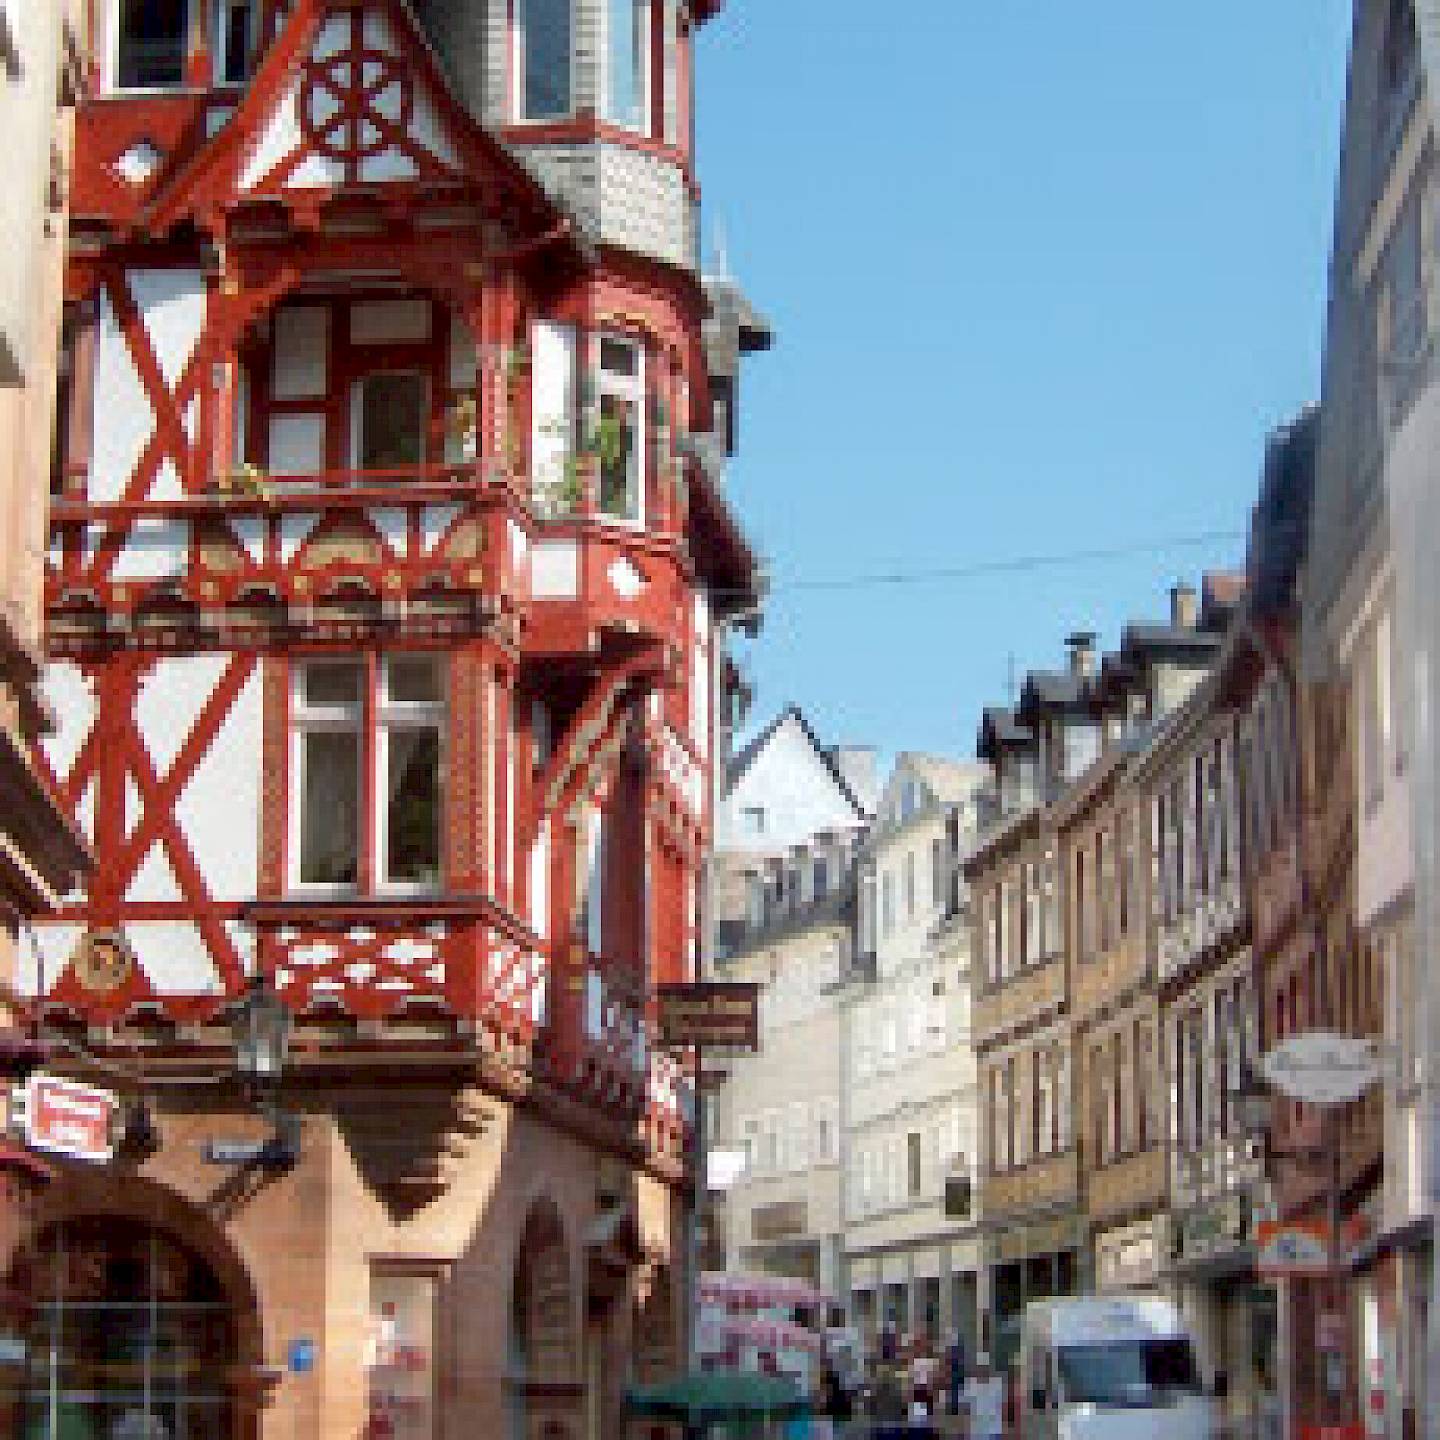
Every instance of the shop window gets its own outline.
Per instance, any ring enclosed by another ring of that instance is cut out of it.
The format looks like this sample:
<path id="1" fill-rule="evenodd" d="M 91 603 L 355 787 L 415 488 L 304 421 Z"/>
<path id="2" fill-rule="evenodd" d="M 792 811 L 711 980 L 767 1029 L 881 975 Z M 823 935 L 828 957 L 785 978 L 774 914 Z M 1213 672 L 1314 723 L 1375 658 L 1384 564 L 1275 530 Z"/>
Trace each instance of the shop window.
<path id="1" fill-rule="evenodd" d="M 348 888 L 361 883 L 363 867 L 381 887 L 428 888 L 439 882 L 442 749 L 445 706 L 438 663 L 427 656 L 392 656 L 377 665 L 372 689 L 370 667 L 363 661 L 318 661 L 300 667 L 294 688 L 292 849 L 295 856 L 293 879 L 301 887 Z M 367 752 L 366 737 L 372 733 L 376 742 Z"/>
<path id="2" fill-rule="evenodd" d="M 599 510 L 606 516 L 633 522 L 641 519 L 643 392 L 643 360 L 638 343 L 612 337 L 601 337 L 599 345 L 597 452 L 599 465 Z"/>
<path id="3" fill-rule="evenodd" d="M 117 17 L 116 85 L 123 89 L 176 87 L 183 83 L 190 25 L 189 0 L 120 0 Z"/>
<path id="4" fill-rule="evenodd" d="M 352 415 L 352 448 L 354 468 L 363 471 L 409 470 L 424 463 L 428 387 L 424 375 L 411 371 L 373 373 L 355 384 Z"/>
<path id="5" fill-rule="evenodd" d="M 516 9 L 515 59 L 516 65 L 517 116 L 525 121 L 566 118 L 572 110 L 572 62 L 573 0 L 519 0 Z"/>
<path id="6" fill-rule="evenodd" d="M 199 1440 L 234 1434 L 238 1418 L 231 1386 L 239 1368 L 242 1313 L 210 1266 L 168 1233 L 120 1216 L 83 1216 L 45 1230 L 22 1263 L 21 1288 L 34 1296 L 27 1373 L 14 1433 L 23 1436 L 164 1436 L 168 1440 Z M 0 1398 L 0 1414 L 10 1419 L 9 1395 Z"/>

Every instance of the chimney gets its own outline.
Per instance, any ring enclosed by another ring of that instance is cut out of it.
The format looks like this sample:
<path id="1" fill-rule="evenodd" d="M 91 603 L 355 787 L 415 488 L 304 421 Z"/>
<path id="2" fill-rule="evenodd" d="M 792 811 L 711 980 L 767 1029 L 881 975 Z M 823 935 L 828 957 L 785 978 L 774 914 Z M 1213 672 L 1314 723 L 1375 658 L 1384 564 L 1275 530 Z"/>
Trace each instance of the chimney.
<path id="1" fill-rule="evenodd" d="M 1187 582 L 1182 581 L 1177 583 L 1170 589 L 1171 615 L 1171 624 L 1173 628 L 1191 630 L 1195 629 L 1198 622 L 1198 597 L 1195 587 Z"/>
<path id="2" fill-rule="evenodd" d="M 1083 679 L 1092 679 L 1096 671 L 1096 633 L 1081 631 L 1070 635 L 1066 642 L 1069 652 L 1070 669 L 1072 674 Z"/>

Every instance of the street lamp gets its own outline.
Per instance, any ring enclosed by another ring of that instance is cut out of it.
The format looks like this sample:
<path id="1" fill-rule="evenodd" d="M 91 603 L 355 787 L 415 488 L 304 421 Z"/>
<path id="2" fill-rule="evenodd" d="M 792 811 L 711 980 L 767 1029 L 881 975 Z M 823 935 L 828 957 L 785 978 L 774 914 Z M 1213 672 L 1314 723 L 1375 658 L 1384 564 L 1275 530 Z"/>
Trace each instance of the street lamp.
<path id="1" fill-rule="evenodd" d="M 230 1011 L 230 1027 L 235 1050 L 235 1069 L 241 1083 L 271 1125 L 273 1133 L 261 1142 L 211 1140 L 204 1146 L 204 1158 L 211 1164 L 282 1169 L 292 1166 L 299 1156 L 299 1118 L 280 1109 L 277 1099 L 288 1054 L 292 1020 L 288 1008 L 263 975 L 253 976 L 244 996 Z"/>
<path id="2" fill-rule="evenodd" d="M 251 980 L 244 998 L 232 1009 L 231 1030 L 236 1053 L 236 1070 L 247 1088 L 268 1098 L 278 1089 L 288 1054 L 292 1018 L 287 1007 L 263 975 L 256 974 Z"/>

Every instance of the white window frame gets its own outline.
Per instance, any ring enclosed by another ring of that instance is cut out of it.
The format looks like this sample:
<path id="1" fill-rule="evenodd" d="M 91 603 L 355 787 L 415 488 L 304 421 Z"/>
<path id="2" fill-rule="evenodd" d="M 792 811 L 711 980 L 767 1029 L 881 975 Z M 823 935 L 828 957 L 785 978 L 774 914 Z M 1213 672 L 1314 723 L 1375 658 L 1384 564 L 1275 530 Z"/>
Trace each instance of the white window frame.
<path id="1" fill-rule="evenodd" d="M 439 653 L 398 651 L 380 656 L 375 697 L 375 796 L 376 812 L 374 830 L 376 850 L 372 871 L 376 890 L 389 894 L 431 894 L 443 887 L 447 745 L 447 693 L 445 667 Z M 389 751 L 392 734 L 400 730 L 420 730 L 434 728 L 438 735 L 437 758 L 440 811 L 438 816 L 437 873 L 434 882 L 417 882 L 391 879 L 387 872 L 389 817 L 388 793 L 383 784 L 388 773 Z M 435 667 L 438 699 L 433 701 L 396 701 L 389 695 L 390 665 L 396 659 L 427 659 Z"/>
<path id="2" fill-rule="evenodd" d="M 361 894 L 367 858 L 373 893 L 399 896 L 434 894 L 444 886 L 444 803 L 448 737 L 447 730 L 448 697 L 443 659 L 438 653 L 401 650 L 379 656 L 373 693 L 368 656 L 305 658 L 291 668 L 291 709 L 289 725 L 290 782 L 288 800 L 288 891 L 311 896 Z M 301 877 L 302 802 L 305 793 L 304 736 L 318 732 L 358 734 L 357 776 L 360 826 L 356 883 L 337 884 L 306 882 Z M 433 882 L 392 881 L 386 872 L 389 826 L 387 776 L 391 733 L 397 729 L 433 728 L 438 731 L 441 806 L 437 874 Z M 429 658 L 436 668 L 440 699 L 434 701 L 392 701 L 388 695 L 390 662 L 410 658 Z M 349 667 L 359 669 L 361 688 L 359 701 L 313 705 L 306 700 L 305 678 L 316 669 Z M 374 726 L 373 773 L 366 784 L 367 732 Z M 374 808 L 373 825 L 366 826 L 367 788 L 369 801 Z M 373 854 L 365 855 L 366 829 L 373 835 Z"/>
<path id="3" fill-rule="evenodd" d="M 309 895 L 348 895 L 357 893 L 364 868 L 365 740 L 368 706 L 369 667 L 365 656 L 306 659 L 291 668 L 291 708 L 289 722 L 290 772 L 288 828 L 288 889 L 294 893 Z M 317 732 L 355 734 L 358 738 L 356 768 L 357 810 L 360 832 L 357 836 L 357 879 L 355 884 L 312 882 L 302 880 L 303 801 L 306 789 L 305 766 L 305 736 Z M 311 706 L 306 697 L 306 679 L 314 670 L 325 669 L 358 669 L 361 693 L 356 701 Z"/>
<path id="4" fill-rule="evenodd" d="M 528 44 L 526 9 L 531 0 L 514 0 L 511 54 L 511 122 L 518 125 L 541 125 L 561 123 L 574 117 L 576 109 L 576 14 L 577 0 L 567 0 L 570 33 L 568 74 L 569 88 L 568 104 L 558 113 L 532 117 L 527 114 L 526 88 L 525 84 Z"/>
<path id="5" fill-rule="evenodd" d="M 630 484 L 633 489 L 634 514 L 616 515 L 603 509 L 600 495 L 596 493 L 594 508 L 596 516 L 601 522 L 641 529 L 646 523 L 647 434 L 649 419 L 646 397 L 646 349 L 639 339 L 618 332 L 599 331 L 592 336 L 592 346 L 595 407 L 595 423 L 599 422 L 604 397 L 608 395 L 633 404 L 636 420 L 635 443 Z M 634 352 L 636 363 L 634 376 L 621 375 L 606 370 L 603 364 L 603 348 L 606 343 L 622 345 Z M 597 466 L 596 485 L 601 484 Z"/>

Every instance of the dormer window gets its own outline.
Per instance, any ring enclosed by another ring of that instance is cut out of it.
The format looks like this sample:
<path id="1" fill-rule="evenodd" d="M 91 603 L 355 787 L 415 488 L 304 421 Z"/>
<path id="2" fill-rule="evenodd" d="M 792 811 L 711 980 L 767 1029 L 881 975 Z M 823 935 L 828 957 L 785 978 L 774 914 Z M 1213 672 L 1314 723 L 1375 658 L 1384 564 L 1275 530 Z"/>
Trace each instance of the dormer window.
<path id="1" fill-rule="evenodd" d="M 572 62 L 573 0 L 519 0 L 516 7 L 515 56 L 515 114 L 520 120 L 532 121 L 568 118 L 572 110 Z"/>

